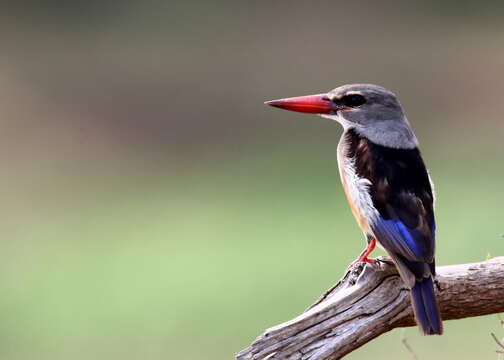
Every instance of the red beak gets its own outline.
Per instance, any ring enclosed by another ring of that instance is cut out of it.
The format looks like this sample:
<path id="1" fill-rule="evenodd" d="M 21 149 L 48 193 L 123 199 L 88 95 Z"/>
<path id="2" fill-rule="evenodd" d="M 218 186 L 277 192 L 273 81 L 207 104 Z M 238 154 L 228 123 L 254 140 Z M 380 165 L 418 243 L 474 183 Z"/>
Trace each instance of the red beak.
<path id="1" fill-rule="evenodd" d="M 338 110 L 337 105 L 329 100 L 326 94 L 318 94 L 316 95 L 302 96 L 269 101 L 265 102 L 265 104 L 276 107 L 292 111 L 300 112 L 304 113 L 325 114 L 331 114 L 333 111 Z"/>

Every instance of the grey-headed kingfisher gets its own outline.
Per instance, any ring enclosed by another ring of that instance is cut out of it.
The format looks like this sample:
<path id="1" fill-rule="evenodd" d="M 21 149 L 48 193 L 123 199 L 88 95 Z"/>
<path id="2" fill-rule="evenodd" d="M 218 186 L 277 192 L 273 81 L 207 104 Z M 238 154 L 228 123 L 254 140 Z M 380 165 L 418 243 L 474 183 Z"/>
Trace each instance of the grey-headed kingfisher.
<path id="1" fill-rule="evenodd" d="M 356 261 L 373 263 L 377 260 L 367 258 L 377 244 L 383 248 L 393 260 L 405 285 L 410 289 L 412 304 L 416 321 L 423 334 L 442 334 L 442 322 L 434 291 L 435 261 L 435 233 L 434 204 L 435 200 L 433 186 L 418 147 L 418 141 L 394 93 L 382 87 L 369 84 L 352 84 L 338 87 L 324 94 L 296 97 L 270 101 L 265 104 L 280 108 L 299 112 L 317 114 L 340 123 L 344 130 L 338 146 L 337 155 L 340 177 L 350 207 L 367 241 L 367 247 Z"/>

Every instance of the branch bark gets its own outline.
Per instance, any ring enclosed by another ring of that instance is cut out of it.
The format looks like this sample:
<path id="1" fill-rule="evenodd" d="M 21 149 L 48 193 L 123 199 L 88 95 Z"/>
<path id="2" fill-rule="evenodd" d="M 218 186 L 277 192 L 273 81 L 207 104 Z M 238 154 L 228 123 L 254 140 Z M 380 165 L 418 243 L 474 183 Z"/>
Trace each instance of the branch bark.
<path id="1" fill-rule="evenodd" d="M 293 319 L 268 329 L 254 341 L 252 345 L 236 355 L 237 360 L 251 359 L 256 360 L 268 359 L 297 360 L 330 360 L 339 359 L 378 336 L 397 327 L 415 326 L 414 320 L 409 298 L 409 291 L 403 284 L 394 265 L 387 258 L 383 258 L 379 265 L 365 264 L 357 264 L 350 268 L 340 281 L 325 293 L 303 313 Z M 437 295 L 443 320 L 450 320 L 504 312 L 504 257 L 498 257 L 484 262 L 437 267 Z"/>

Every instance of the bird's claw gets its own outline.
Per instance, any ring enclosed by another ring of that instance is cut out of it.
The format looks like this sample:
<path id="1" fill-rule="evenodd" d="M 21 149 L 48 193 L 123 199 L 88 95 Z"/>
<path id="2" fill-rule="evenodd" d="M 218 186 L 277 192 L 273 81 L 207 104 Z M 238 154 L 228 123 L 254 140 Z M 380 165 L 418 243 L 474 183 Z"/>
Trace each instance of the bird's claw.
<path id="1" fill-rule="evenodd" d="M 375 264 L 379 263 L 380 260 L 366 257 L 359 257 L 359 258 L 353 261 L 347 268 L 347 269 L 351 269 L 352 268 L 358 264 L 364 264 L 368 263 L 371 264 Z"/>

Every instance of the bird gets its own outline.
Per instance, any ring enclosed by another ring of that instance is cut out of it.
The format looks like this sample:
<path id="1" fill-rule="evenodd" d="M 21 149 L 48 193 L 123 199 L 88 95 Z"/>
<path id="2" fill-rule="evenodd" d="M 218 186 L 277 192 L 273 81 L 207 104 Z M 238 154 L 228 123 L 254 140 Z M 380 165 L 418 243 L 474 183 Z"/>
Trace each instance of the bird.
<path id="1" fill-rule="evenodd" d="M 434 290 L 435 280 L 435 235 L 436 227 L 434 213 L 435 200 L 434 187 L 419 149 L 419 143 L 395 94 L 381 86 L 370 84 L 348 84 L 336 88 L 326 93 L 267 101 L 267 105 L 296 112 L 316 114 L 342 124 L 343 130 L 337 149 L 338 168 L 344 191 L 352 212 L 368 244 L 355 262 L 376 263 L 377 260 L 368 257 L 377 245 L 385 250 L 397 267 L 400 277 L 410 292 L 411 303 L 416 321 L 421 332 L 426 335 L 443 334 L 443 327 L 439 308 Z"/>

